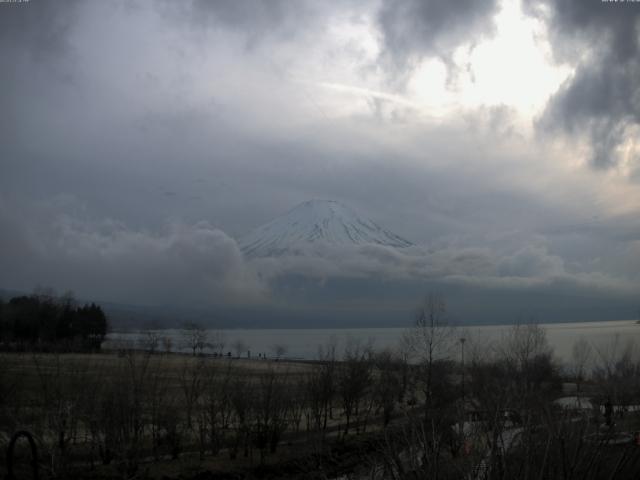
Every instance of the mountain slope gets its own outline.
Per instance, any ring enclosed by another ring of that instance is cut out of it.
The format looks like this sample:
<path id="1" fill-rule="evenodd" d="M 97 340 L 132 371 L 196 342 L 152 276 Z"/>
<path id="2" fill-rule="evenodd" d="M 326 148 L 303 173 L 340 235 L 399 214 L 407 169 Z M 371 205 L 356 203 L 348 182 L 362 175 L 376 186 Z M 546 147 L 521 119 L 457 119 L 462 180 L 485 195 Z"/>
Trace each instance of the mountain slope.
<path id="1" fill-rule="evenodd" d="M 412 243 L 380 227 L 371 220 L 361 218 L 352 210 L 339 202 L 328 200 L 310 200 L 299 205 L 283 215 L 249 233 L 240 239 L 239 244 L 244 254 L 250 257 L 260 257 L 279 256 L 289 253 L 294 253 L 306 245 L 320 242 L 333 245 L 359 245 L 374 244 L 398 248 L 410 247 Z"/>

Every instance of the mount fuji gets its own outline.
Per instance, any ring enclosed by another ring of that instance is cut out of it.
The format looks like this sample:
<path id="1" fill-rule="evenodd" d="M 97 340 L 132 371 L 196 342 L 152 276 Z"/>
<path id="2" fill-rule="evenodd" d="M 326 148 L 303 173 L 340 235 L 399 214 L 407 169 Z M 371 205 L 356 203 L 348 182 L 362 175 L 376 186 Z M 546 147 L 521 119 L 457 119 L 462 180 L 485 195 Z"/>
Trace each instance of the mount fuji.
<path id="1" fill-rule="evenodd" d="M 356 246 L 373 244 L 396 248 L 406 248 L 412 246 L 412 243 L 393 233 L 380 227 L 373 221 L 360 217 L 350 208 L 336 201 L 328 200 L 310 200 L 300 204 L 285 214 L 257 228 L 239 239 L 240 248 L 247 257 L 274 257 L 293 254 L 311 245 L 322 243 L 337 246 Z"/>

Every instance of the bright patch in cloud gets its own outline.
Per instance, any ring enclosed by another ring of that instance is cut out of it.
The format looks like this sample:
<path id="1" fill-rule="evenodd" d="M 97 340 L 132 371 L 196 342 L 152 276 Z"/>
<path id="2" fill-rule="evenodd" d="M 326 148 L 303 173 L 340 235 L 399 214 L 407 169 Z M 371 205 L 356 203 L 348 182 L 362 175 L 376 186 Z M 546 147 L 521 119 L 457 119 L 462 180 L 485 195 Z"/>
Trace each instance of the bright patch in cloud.
<path id="1" fill-rule="evenodd" d="M 446 63 L 436 58 L 426 59 L 409 82 L 409 94 L 425 109 L 445 115 L 452 112 L 454 108 L 470 108 L 493 105 L 504 105 L 515 108 L 521 115 L 530 119 L 541 112 L 550 97 L 572 71 L 567 66 L 552 66 L 550 59 L 550 48 L 545 27 L 537 20 L 524 16 L 518 4 L 506 1 L 496 18 L 496 36 L 477 45 L 464 45 L 457 49 L 452 60 L 454 69 L 448 77 Z"/>

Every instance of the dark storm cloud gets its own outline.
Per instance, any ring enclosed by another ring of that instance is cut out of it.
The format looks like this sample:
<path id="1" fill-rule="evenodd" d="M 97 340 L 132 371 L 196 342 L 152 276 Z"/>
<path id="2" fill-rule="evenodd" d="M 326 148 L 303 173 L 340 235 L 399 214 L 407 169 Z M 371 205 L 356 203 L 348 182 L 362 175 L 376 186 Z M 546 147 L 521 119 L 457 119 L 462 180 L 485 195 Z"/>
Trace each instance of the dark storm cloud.
<path id="1" fill-rule="evenodd" d="M 635 292 L 628 284 L 603 274 L 568 272 L 562 259 L 539 245 L 529 244 L 514 252 L 496 252 L 486 248 L 448 248 L 440 250 L 403 252 L 378 246 L 338 250 L 329 246 L 318 246 L 305 254 L 274 259 L 255 260 L 256 267 L 266 274 L 275 295 L 289 303 L 308 310 L 329 308 L 333 322 L 339 316 L 338 325 L 354 325 L 366 318 L 370 324 L 409 324 L 412 318 L 412 308 L 426 291 L 439 291 L 447 300 L 452 320 L 463 323 L 474 322 L 495 323 L 512 322 L 523 316 L 540 321 L 583 321 L 604 318 L 629 318 L 635 307 Z"/>
<path id="2" fill-rule="evenodd" d="M 0 151 L 3 157 L 0 161 L 5 162 L 14 152 L 10 149 L 15 143 L 15 138 L 21 135 L 19 118 L 26 116 L 25 107 L 29 109 L 31 101 L 27 100 L 47 90 L 47 82 L 72 82 L 68 68 L 71 62 L 71 47 L 68 41 L 68 34 L 77 19 L 78 1 L 61 2 L 37 1 L 22 3 L 5 2 L 0 4 L 0 56 L 2 68 L 0 68 L 0 103 L 2 110 L 0 117 Z"/>
<path id="3" fill-rule="evenodd" d="M 183 2 L 167 2 L 157 5 L 161 13 L 171 22 L 178 22 L 187 27 L 187 32 L 194 27 L 201 29 L 223 30 L 240 36 L 243 46 L 250 50 L 276 43 L 296 42 L 302 38 L 321 34 L 320 30 L 326 27 L 335 14 L 354 8 L 370 7 L 371 0 L 345 0 L 329 3 L 308 1 L 304 0 L 293 2 L 285 0 L 258 0 L 222 1 L 191 0 Z"/>
<path id="4" fill-rule="evenodd" d="M 96 218 L 71 196 L 26 207 L 3 201 L 0 213 L 0 226 L 11 233 L 2 238 L 0 253 L 0 285 L 28 291 L 36 278 L 39 284 L 52 285 L 59 290 L 72 289 L 79 297 L 139 304 L 186 306 L 211 309 L 238 304 L 243 310 L 222 315 L 229 326 L 236 320 L 254 326 L 256 314 L 244 312 L 252 305 L 264 305 L 264 313 L 281 327 L 286 315 L 273 309 L 277 306 L 298 309 L 289 320 L 323 325 L 322 312 L 349 325 L 370 322 L 401 324 L 410 320 L 410 310 L 426 289 L 442 292 L 452 304 L 452 312 L 459 321 L 508 322 L 531 308 L 540 314 L 540 320 L 583 320 L 602 316 L 603 310 L 589 310 L 585 306 L 609 305 L 608 315 L 628 309 L 635 297 L 634 281 L 602 273 L 572 268 L 553 248 L 553 244 L 542 237 L 533 242 L 529 235 L 518 241 L 482 247 L 438 246 L 429 249 L 417 247 L 401 251 L 376 245 L 348 248 L 319 244 L 296 255 L 267 259 L 245 260 L 232 237 L 206 223 L 169 225 L 157 232 L 131 228 L 118 221 Z M 618 254 L 616 261 L 626 264 L 639 256 L 637 250 Z M 612 271 L 619 274 L 621 270 L 617 266 Z"/>
<path id="5" fill-rule="evenodd" d="M 50 55 L 55 55 L 59 54 L 68 48 L 67 35 L 76 18 L 76 10 L 79 2 L 75 0 L 60 2 L 41 0 L 33 0 L 29 2 L 17 4 L 11 2 L 2 5 L 0 11 L 0 46 L 7 54 L 19 48 L 25 50 L 39 61 L 50 59 Z"/>
<path id="6" fill-rule="evenodd" d="M 252 270 L 246 266 L 236 242 L 223 232 L 204 222 L 192 225 L 170 224 L 160 232 L 152 232 L 130 228 L 119 222 L 107 219 L 93 220 L 73 212 L 76 201 L 72 196 L 45 204 L 23 205 L 9 209 L 5 200 L 0 197 L 0 227 L 9 233 L 0 240 L 0 285 L 28 291 L 34 286 L 33 281 L 65 290 L 70 289 L 85 298 L 93 298 L 137 304 L 211 306 L 241 303 L 247 305 L 264 301 L 267 290 Z"/>
<path id="7" fill-rule="evenodd" d="M 418 61 L 425 56 L 439 56 L 447 63 L 455 48 L 467 42 L 474 43 L 493 32 L 494 26 L 493 17 L 497 10 L 498 4 L 497 0 L 465 0 L 459 1 L 437 0 L 384 0 L 379 15 L 379 22 L 383 36 L 385 50 L 398 67 L 404 68 L 413 61 Z"/>
<path id="8" fill-rule="evenodd" d="M 586 135 L 592 146 L 591 162 L 595 167 L 606 168 L 617 165 L 621 160 L 616 151 L 631 133 L 627 129 L 640 123 L 640 73 L 639 36 L 640 4 L 632 2 L 611 2 L 568 0 L 552 0 L 528 4 L 530 13 L 545 17 L 549 15 L 548 21 L 555 56 L 559 60 L 577 64 L 576 71 L 552 98 L 542 119 L 541 126 L 548 129 L 560 129 L 572 135 Z M 631 162 L 637 164 L 639 158 L 631 158 Z M 549 10 L 545 14 L 542 6 Z"/>
<path id="9" fill-rule="evenodd" d="M 472 285 L 488 289 L 494 288 L 527 291 L 562 283 L 567 291 L 572 290 L 577 294 L 593 291 L 607 292 L 616 295 L 628 295 L 632 290 L 616 278 L 606 274 L 571 270 L 560 256 L 551 251 L 550 245 L 542 238 L 534 239 L 520 243 L 515 249 L 495 245 L 491 248 L 485 247 L 445 247 L 428 249 L 413 247 L 400 250 L 377 245 L 347 247 L 317 244 L 301 250 L 294 255 L 251 260 L 251 264 L 267 279 L 290 275 L 302 275 L 324 282 L 331 278 L 376 278 L 382 281 L 420 281 L 442 282 L 453 285 Z"/>
<path id="10" fill-rule="evenodd" d="M 183 2 L 175 9 L 176 5 L 164 5 L 166 14 L 178 14 L 183 16 L 183 20 L 188 20 L 191 24 L 206 28 L 210 27 L 217 28 L 223 27 L 236 30 L 246 35 L 247 46 L 251 47 L 266 37 L 286 38 L 296 33 L 302 22 L 310 15 L 312 10 L 306 2 L 289 2 L 282 0 L 235 1 L 231 2 L 219 1 L 194 0 L 189 2 Z"/>

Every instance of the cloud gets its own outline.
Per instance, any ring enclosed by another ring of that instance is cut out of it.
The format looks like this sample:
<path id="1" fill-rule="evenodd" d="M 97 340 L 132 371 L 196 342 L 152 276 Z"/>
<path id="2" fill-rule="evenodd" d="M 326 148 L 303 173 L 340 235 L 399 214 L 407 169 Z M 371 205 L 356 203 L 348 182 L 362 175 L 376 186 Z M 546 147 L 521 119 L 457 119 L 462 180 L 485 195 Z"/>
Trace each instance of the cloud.
<path id="1" fill-rule="evenodd" d="M 184 2 L 162 2 L 155 5 L 170 24 L 183 26 L 186 35 L 193 35 L 195 31 L 217 31 L 227 35 L 227 40 L 240 43 L 246 51 L 253 51 L 271 47 L 275 44 L 290 44 L 310 39 L 323 34 L 322 30 L 329 27 L 332 19 L 337 15 L 371 6 L 370 0 L 345 0 L 328 4 L 303 0 L 295 2 L 280 0 L 266 0 L 223 2 L 200 0 L 188 0 Z"/>
<path id="2" fill-rule="evenodd" d="M 172 2 L 163 5 L 164 14 L 180 15 L 191 24 L 204 28 L 227 28 L 238 32 L 244 35 L 246 40 L 246 46 L 250 48 L 266 38 L 274 38 L 284 39 L 300 30 L 301 19 L 311 19 L 312 9 L 308 3 L 302 2 L 291 3 L 280 0 L 269 1 L 265 0 L 228 2 L 211 2 L 202 0 L 183 1 L 178 7 Z"/>
<path id="3" fill-rule="evenodd" d="M 552 98 L 539 124 L 542 129 L 563 131 L 579 139 L 586 139 L 590 146 L 589 159 L 592 166 L 599 168 L 624 167 L 636 169 L 640 160 L 637 141 L 638 127 L 640 123 L 640 86 L 636 80 L 640 75 L 639 35 L 640 5 L 629 2 L 594 2 L 550 0 L 527 4 L 529 13 L 547 20 L 556 59 L 576 66 L 574 73 Z"/>
<path id="4" fill-rule="evenodd" d="M 77 202 L 67 199 L 53 206 L 36 205 L 18 210 L 5 207 L 0 212 L 0 227 L 12 234 L 3 240 L 0 252 L 0 266 L 13 268 L 2 268 L 0 284 L 6 287 L 27 290 L 41 284 L 64 290 L 71 289 L 81 296 L 137 304 L 208 306 L 258 303 L 265 300 L 268 289 L 246 265 L 235 241 L 223 232 L 204 222 L 188 225 L 172 223 L 159 233 L 131 229 L 119 222 L 110 219 L 92 220 L 69 211 Z"/>
<path id="5" fill-rule="evenodd" d="M 466 0 L 453 2 L 445 0 L 383 0 L 378 19 L 383 38 L 384 51 L 398 68 L 404 69 L 413 65 L 425 56 L 438 56 L 447 63 L 456 48 L 466 43 L 474 43 L 485 36 L 491 35 L 494 29 L 493 18 L 497 10 L 498 4 L 497 0 Z"/>
<path id="6" fill-rule="evenodd" d="M 411 321 L 411 310 L 427 292 L 439 292 L 446 298 L 451 319 L 462 324 L 475 322 L 494 323 L 511 322 L 523 316 L 534 318 L 539 321 L 577 321 L 631 318 L 635 307 L 640 281 L 595 270 L 574 270 L 539 240 L 511 250 L 451 247 L 428 249 L 419 248 L 396 250 L 379 246 L 364 246 L 345 249 L 319 244 L 291 255 L 274 258 L 252 260 L 251 264 L 271 286 L 272 293 L 278 301 L 297 308 L 299 319 L 322 311 L 328 320 L 339 324 L 362 322 L 386 324 L 406 324 Z"/>
<path id="7" fill-rule="evenodd" d="M 52 55 L 56 55 L 68 49 L 69 47 L 67 35 L 77 19 L 77 9 L 80 2 L 76 0 L 67 1 L 63 4 L 41 0 L 36 0 L 16 5 L 3 5 L 0 11 L 0 41 L 7 53 L 12 47 L 19 46 L 30 54 L 38 61 L 46 61 Z"/>
<path id="8" fill-rule="evenodd" d="M 564 261 L 558 256 L 549 254 L 547 250 L 541 246 L 531 245 L 527 245 L 510 256 L 505 258 L 501 259 L 498 265 L 498 271 L 501 276 L 514 277 L 545 277 L 561 275 L 565 273 Z"/>
<path id="9" fill-rule="evenodd" d="M 439 282 L 451 285 L 471 285 L 485 289 L 533 291 L 540 288 L 551 289 L 559 284 L 565 292 L 573 289 L 575 294 L 584 295 L 588 292 L 597 292 L 617 296 L 627 296 L 635 293 L 640 287 L 640 283 L 627 277 L 617 277 L 598 271 L 571 271 L 560 256 L 550 252 L 546 241 L 540 238 L 515 249 L 496 249 L 473 247 L 449 247 L 428 249 L 420 247 L 398 249 L 377 245 L 353 246 L 349 247 L 318 243 L 302 247 L 293 254 L 287 254 L 273 258 L 252 259 L 251 263 L 264 278 L 272 282 L 286 276 L 303 276 L 317 281 L 320 286 L 332 278 L 369 279 L 374 278 L 382 282 Z"/>
<path id="10" fill-rule="evenodd" d="M 120 303 L 198 308 L 213 312 L 227 324 L 251 324 L 257 315 L 270 321 L 322 323 L 325 315 L 358 323 L 375 318 L 377 323 L 387 324 L 407 321 L 411 309 L 426 291 L 440 291 L 450 300 L 455 317 L 463 321 L 510 321 L 529 307 L 539 309 L 544 319 L 583 319 L 587 303 L 593 308 L 608 307 L 604 311 L 595 309 L 589 315 L 623 316 L 635 299 L 640 281 L 632 267 L 627 277 L 620 265 L 636 262 L 638 245 L 622 242 L 625 247 L 614 258 L 613 275 L 606 272 L 606 265 L 596 264 L 577 269 L 551 250 L 553 244 L 541 235 L 526 242 L 505 242 L 481 247 L 449 245 L 395 249 L 378 245 L 344 246 L 316 243 L 279 257 L 244 259 L 234 238 L 205 222 L 192 223 L 169 222 L 158 232 L 130 228 L 121 222 L 107 218 L 97 219 L 88 207 L 71 195 L 61 195 L 46 201 L 20 205 L 0 197 L 0 228 L 10 233 L 0 239 L 0 286 L 27 291 L 38 285 L 52 286 L 61 291 L 72 289 L 79 297 Z"/>

